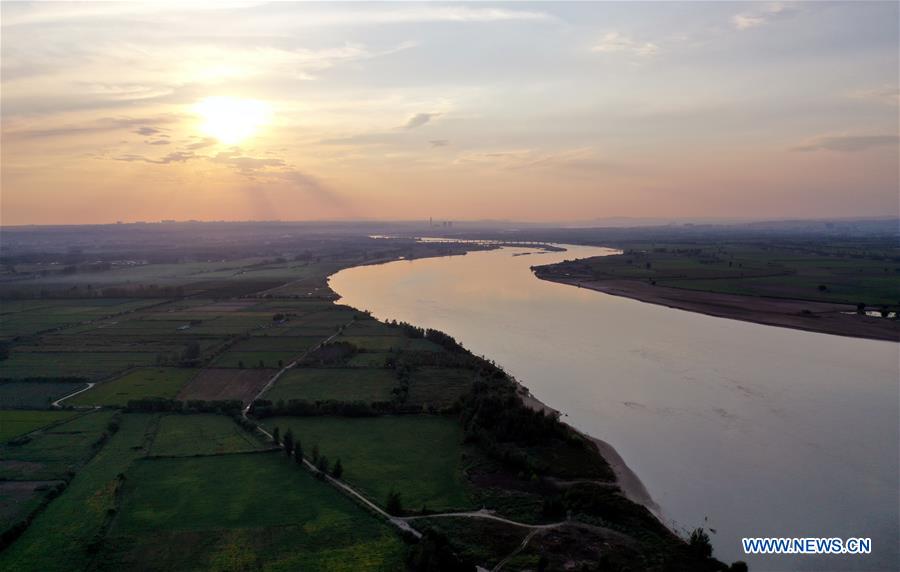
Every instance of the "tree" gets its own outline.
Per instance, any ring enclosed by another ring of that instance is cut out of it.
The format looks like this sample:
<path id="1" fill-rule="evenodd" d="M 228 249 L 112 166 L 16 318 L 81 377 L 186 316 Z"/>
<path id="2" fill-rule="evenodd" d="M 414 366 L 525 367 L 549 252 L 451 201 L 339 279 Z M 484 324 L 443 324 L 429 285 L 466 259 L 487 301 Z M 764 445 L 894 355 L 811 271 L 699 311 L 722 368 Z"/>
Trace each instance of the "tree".
<path id="1" fill-rule="evenodd" d="M 239 360 L 238 364 L 238 368 L 240 369 L 244 369 L 244 362 L 241 360 Z"/>
<path id="2" fill-rule="evenodd" d="M 318 470 L 324 473 L 328 473 L 328 461 L 326 456 L 320 456 L 318 460 L 317 465 Z"/>
<path id="3" fill-rule="evenodd" d="M 336 479 L 340 479 L 342 475 L 343 471 L 342 463 L 339 457 L 333 466 L 331 474 Z"/>
<path id="4" fill-rule="evenodd" d="M 189 342 L 185 347 L 182 353 L 182 361 L 187 363 L 189 362 L 193 362 L 200 357 L 200 345 L 196 342 Z"/>
<path id="5" fill-rule="evenodd" d="M 396 516 L 401 516 L 403 511 L 402 504 L 402 499 L 400 493 L 395 491 L 391 491 L 388 495 L 386 503 L 386 511 L 390 514 Z"/>
<path id="6" fill-rule="evenodd" d="M 276 445 L 280 445 L 280 431 L 278 427 L 277 426 L 273 428 L 272 434 L 272 438 Z"/>
<path id="7" fill-rule="evenodd" d="M 317 444 L 314 444 L 312 451 L 312 459 L 314 463 L 318 461 L 319 457 L 319 449 Z"/>
<path id="8" fill-rule="evenodd" d="M 297 462 L 302 464 L 303 454 L 303 450 L 301 442 L 298 438 L 294 444 L 294 454 L 297 459 Z"/>
<path id="9" fill-rule="evenodd" d="M 285 433 L 283 439 L 283 444 L 285 452 L 289 457 L 293 453 L 294 449 L 294 442 L 292 430 L 288 429 Z"/>
<path id="10" fill-rule="evenodd" d="M 703 528 L 698 528 L 691 532 L 689 540 L 689 546 L 696 555 L 702 558 L 710 558 L 712 554 L 712 548 L 708 534 L 704 530 Z"/>

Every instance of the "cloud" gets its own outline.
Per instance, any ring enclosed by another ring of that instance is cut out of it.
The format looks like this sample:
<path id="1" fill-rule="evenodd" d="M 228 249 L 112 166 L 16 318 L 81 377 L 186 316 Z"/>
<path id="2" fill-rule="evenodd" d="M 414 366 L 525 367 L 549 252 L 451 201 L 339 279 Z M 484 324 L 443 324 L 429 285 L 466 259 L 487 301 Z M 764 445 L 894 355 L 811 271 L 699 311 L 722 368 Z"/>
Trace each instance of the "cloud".
<path id="1" fill-rule="evenodd" d="M 27 138 L 44 138 L 74 136 L 116 131 L 138 127 L 134 132 L 147 136 L 159 133 L 159 129 L 151 126 L 175 123 L 178 119 L 173 116 L 160 116 L 152 118 L 132 118 L 124 117 L 112 118 L 108 117 L 78 125 L 69 125 L 39 129 L 31 129 L 16 131 L 4 131 L 4 136 Z"/>
<path id="2" fill-rule="evenodd" d="M 115 161 L 138 162 L 144 162 L 156 164 L 161 164 L 182 163 L 193 159 L 204 158 L 191 152 L 176 151 L 166 155 L 159 159 L 149 158 L 143 155 L 131 154 L 122 155 L 114 158 Z"/>
<path id="3" fill-rule="evenodd" d="M 387 8 L 352 7 L 348 6 L 337 9 L 331 7 L 315 10 L 308 9 L 298 18 L 285 17 L 285 14 L 296 14 L 296 9 L 291 7 L 281 11 L 274 11 L 272 17 L 287 27 L 349 26 L 383 24 L 463 22 L 540 21 L 554 19 L 548 14 L 540 11 L 482 7 L 425 5 L 417 6 L 398 6 Z M 165 20 L 173 17 L 184 19 L 194 16 L 203 16 L 206 11 L 239 12 L 260 2 L 236 3 L 208 3 L 187 2 L 182 6 L 177 3 L 128 3 L 106 2 L 94 5 L 77 3 L 74 8 L 63 2 L 59 3 L 42 2 L 19 8 L 10 8 L 8 16 L 4 10 L 4 27 L 83 20 L 94 21 L 104 18 L 130 18 L 137 17 L 147 20 Z"/>
<path id="4" fill-rule="evenodd" d="M 227 165 L 234 168 L 243 175 L 251 175 L 262 169 L 270 167 L 283 167 L 286 165 L 284 160 L 276 158 L 258 158 L 240 155 L 239 151 L 233 150 L 218 153 L 210 159 L 212 162 Z"/>
<path id="5" fill-rule="evenodd" d="M 753 10 L 740 13 L 733 16 L 731 20 L 734 27 L 739 30 L 746 30 L 760 26 L 773 20 L 788 17 L 796 13 L 797 9 L 795 6 L 788 6 L 779 2 L 775 2 L 766 4 Z"/>
<path id="6" fill-rule="evenodd" d="M 900 136 L 896 135 L 863 135 L 859 136 L 829 136 L 821 137 L 808 144 L 792 148 L 794 151 L 807 152 L 822 150 L 841 152 L 859 152 L 872 148 L 890 146 L 896 146 L 900 141 Z"/>
<path id="7" fill-rule="evenodd" d="M 171 142 L 165 139 L 161 139 L 157 140 L 145 141 L 146 144 L 159 146 L 160 145 L 169 145 L 170 143 Z"/>
<path id="8" fill-rule="evenodd" d="M 435 113 L 417 113 L 408 119 L 404 126 L 405 129 L 414 129 L 423 126 L 431 121 L 431 119 L 440 115 L 441 114 Z"/>
<path id="9" fill-rule="evenodd" d="M 640 42 L 633 39 L 616 31 L 610 31 L 605 34 L 598 43 L 591 48 L 592 52 L 605 53 L 624 53 L 642 57 L 650 57 L 656 55 L 659 50 L 657 45 L 649 42 Z"/>
<path id="10" fill-rule="evenodd" d="M 486 166 L 495 169 L 519 170 L 536 168 L 563 171 L 571 173 L 586 173 L 618 169 L 619 165 L 599 159 L 591 148 L 575 148 L 548 152 L 530 149 L 520 149 L 467 153 L 460 155 L 456 162 L 460 164 L 473 164 Z"/>
<path id="11" fill-rule="evenodd" d="M 871 89 L 861 90 L 851 93 L 849 97 L 890 105 L 900 105 L 900 88 L 890 85 L 885 85 L 880 87 Z"/>
<path id="12" fill-rule="evenodd" d="M 448 140 L 444 139 L 439 139 L 435 140 L 430 140 L 429 143 L 433 148 L 441 147 L 445 147 L 449 145 L 450 143 Z"/>
<path id="13" fill-rule="evenodd" d="M 184 147 L 190 150 L 196 150 L 204 148 L 215 145 L 218 141 L 214 138 L 210 137 L 205 137 L 197 141 L 189 144 Z"/>
<path id="14" fill-rule="evenodd" d="M 134 133 L 145 136 L 150 136 L 155 135 L 161 133 L 161 130 L 157 128 L 146 126 L 142 126 L 135 130 L 134 129 Z"/>

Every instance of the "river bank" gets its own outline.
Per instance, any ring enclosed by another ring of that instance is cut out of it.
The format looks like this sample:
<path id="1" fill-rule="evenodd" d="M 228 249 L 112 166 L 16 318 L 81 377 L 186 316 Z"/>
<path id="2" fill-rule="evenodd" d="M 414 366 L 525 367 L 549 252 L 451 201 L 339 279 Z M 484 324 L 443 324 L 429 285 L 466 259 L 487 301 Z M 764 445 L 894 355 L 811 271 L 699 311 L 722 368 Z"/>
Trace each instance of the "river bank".
<path id="1" fill-rule="evenodd" d="M 643 483 L 634 471 L 626 464 L 624 460 L 614 447 L 605 441 L 577 429 L 568 424 L 564 423 L 574 431 L 595 445 L 600 455 L 612 469 L 616 479 L 616 484 L 627 499 L 646 508 L 662 522 L 663 520 L 659 505 L 654 501 Z M 530 409 L 543 412 L 548 415 L 557 416 L 562 422 L 562 413 L 537 399 L 520 381 L 512 378 L 519 388 L 518 394 L 523 404 Z"/>
<path id="2" fill-rule="evenodd" d="M 689 290 L 656 285 L 634 280 L 606 280 L 592 281 L 560 277 L 538 270 L 534 275 L 543 280 L 594 290 L 612 295 L 625 297 L 645 302 L 707 315 L 767 325 L 842 336 L 895 342 L 900 341 L 900 321 L 855 314 L 855 307 L 846 304 L 757 297 Z"/>

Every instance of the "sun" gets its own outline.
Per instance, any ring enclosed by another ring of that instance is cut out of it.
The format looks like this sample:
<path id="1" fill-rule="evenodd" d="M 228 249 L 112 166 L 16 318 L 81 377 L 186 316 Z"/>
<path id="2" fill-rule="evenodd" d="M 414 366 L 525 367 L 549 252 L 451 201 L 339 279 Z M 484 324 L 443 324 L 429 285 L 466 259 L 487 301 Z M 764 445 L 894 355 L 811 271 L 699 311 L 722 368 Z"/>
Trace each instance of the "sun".
<path id="1" fill-rule="evenodd" d="M 202 118 L 201 131 L 205 134 L 215 138 L 222 143 L 230 145 L 238 144 L 256 133 L 271 120 L 272 112 L 271 107 L 264 102 L 258 100 L 219 96 L 205 98 L 194 106 L 194 111 Z"/>

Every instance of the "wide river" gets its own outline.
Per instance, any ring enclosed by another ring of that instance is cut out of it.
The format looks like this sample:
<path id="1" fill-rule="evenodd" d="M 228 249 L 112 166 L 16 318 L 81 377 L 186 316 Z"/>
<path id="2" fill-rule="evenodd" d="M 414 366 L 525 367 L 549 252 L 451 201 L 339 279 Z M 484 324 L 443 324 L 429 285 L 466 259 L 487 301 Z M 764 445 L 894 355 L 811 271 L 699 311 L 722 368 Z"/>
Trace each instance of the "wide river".
<path id="1" fill-rule="evenodd" d="M 726 561 L 747 560 L 752 570 L 900 570 L 898 511 L 898 465 L 900 410 L 900 345 L 791 330 L 701 315 L 536 279 L 529 266 L 614 252 L 597 247 L 567 246 L 568 252 L 545 253 L 523 248 L 506 248 L 452 257 L 393 262 L 343 270 L 329 281 L 344 303 L 371 312 L 380 319 L 396 319 L 449 332 L 471 350 L 496 361 L 528 387 L 537 398 L 565 414 L 564 421 L 611 444 L 643 482 L 660 508 L 665 522 L 682 533 L 700 525 L 710 530 L 716 556 Z M 746 556 L 740 546 L 741 537 L 872 537 L 871 556 Z"/>

